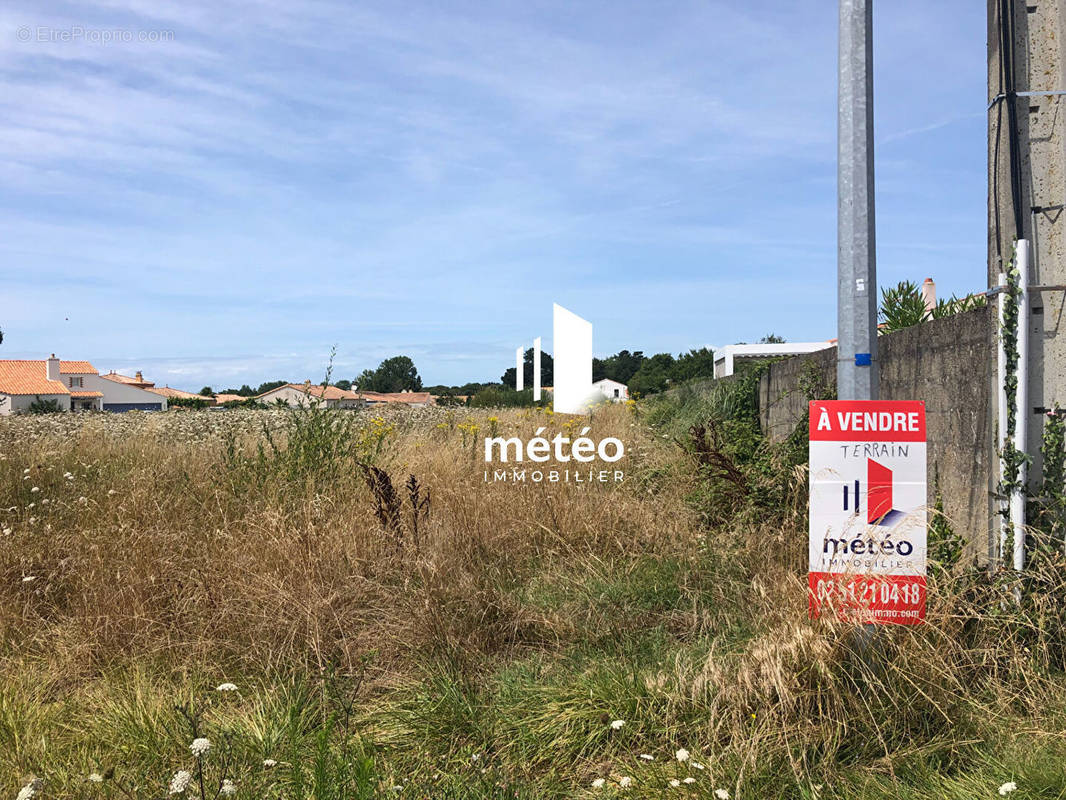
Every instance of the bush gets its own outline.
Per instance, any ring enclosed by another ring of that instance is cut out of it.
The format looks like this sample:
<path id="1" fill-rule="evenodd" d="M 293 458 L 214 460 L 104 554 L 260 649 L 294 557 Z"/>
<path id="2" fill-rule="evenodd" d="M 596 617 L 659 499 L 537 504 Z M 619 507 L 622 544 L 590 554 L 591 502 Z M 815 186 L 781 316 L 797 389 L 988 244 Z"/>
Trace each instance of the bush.
<path id="1" fill-rule="evenodd" d="M 43 414 L 58 413 L 63 411 L 58 401 L 54 399 L 41 399 L 40 396 L 35 396 L 35 400 L 31 402 L 28 408 L 28 412 L 32 414 Z"/>

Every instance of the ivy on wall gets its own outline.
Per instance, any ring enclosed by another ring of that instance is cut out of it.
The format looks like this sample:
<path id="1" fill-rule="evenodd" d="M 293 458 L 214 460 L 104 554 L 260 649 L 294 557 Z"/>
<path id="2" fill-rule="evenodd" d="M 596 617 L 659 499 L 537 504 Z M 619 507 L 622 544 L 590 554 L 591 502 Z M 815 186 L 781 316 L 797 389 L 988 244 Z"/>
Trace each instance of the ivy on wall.
<path id="1" fill-rule="evenodd" d="M 1004 309 L 1002 325 L 999 333 L 1006 356 L 1006 368 L 1003 389 L 1006 405 L 1006 427 L 1002 452 L 1003 470 L 998 491 L 1005 497 L 1000 512 L 1008 522 L 1008 532 L 1003 552 L 999 555 L 1002 562 L 1006 562 L 1009 553 L 1013 552 L 1013 543 L 1015 532 L 1009 522 L 1009 497 L 1016 491 L 1022 489 L 1020 476 L 1022 466 L 1028 462 L 1028 456 L 1014 445 L 1014 438 L 1017 426 L 1017 397 L 1019 356 L 1018 343 L 1019 303 L 1021 296 L 1019 281 L 1020 275 L 1013 261 L 1007 271 L 1007 283 L 1002 298 Z"/>

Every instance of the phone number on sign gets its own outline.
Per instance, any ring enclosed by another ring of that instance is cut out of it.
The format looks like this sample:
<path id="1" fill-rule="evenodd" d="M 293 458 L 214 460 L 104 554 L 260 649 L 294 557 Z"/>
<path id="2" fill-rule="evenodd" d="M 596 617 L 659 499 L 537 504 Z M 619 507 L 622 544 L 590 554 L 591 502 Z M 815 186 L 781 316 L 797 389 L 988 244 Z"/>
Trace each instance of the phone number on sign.
<path id="1" fill-rule="evenodd" d="M 908 623 L 920 622 L 924 617 L 926 593 L 925 578 L 920 576 L 894 576 L 848 575 L 821 573 L 809 573 L 810 613 L 815 617 L 821 615 L 823 605 L 835 610 L 840 618 L 865 621 Z"/>

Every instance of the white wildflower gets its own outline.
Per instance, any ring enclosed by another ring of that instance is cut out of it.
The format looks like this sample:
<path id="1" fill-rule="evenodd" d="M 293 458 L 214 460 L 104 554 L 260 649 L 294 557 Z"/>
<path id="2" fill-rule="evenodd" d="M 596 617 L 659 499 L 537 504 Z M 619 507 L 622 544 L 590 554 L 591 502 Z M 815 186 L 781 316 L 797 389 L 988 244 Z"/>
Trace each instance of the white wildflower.
<path id="1" fill-rule="evenodd" d="M 69 481 L 73 481 L 74 479 L 74 475 L 68 471 L 64 473 L 64 478 Z"/>
<path id="2" fill-rule="evenodd" d="M 41 490 L 36 486 L 32 486 L 30 491 L 32 492 L 30 493 L 37 493 Z"/>
<path id="3" fill-rule="evenodd" d="M 225 682 L 216 687 L 216 691 L 221 692 L 230 692 L 237 691 L 237 687 L 234 683 Z"/>
<path id="4" fill-rule="evenodd" d="M 619 730 L 626 724 L 624 720 L 616 719 L 610 723 L 610 727 L 614 730 Z"/>
<path id="5" fill-rule="evenodd" d="M 78 499 L 78 503 L 82 505 L 87 505 L 88 501 L 88 499 L 84 496 L 80 496 Z"/>
<path id="6" fill-rule="evenodd" d="M 1003 784 L 999 787 L 998 792 L 1000 796 L 1005 796 L 1014 791 L 1018 788 L 1016 783 L 1012 781 Z"/>
<path id="7" fill-rule="evenodd" d="M 628 788 L 632 783 L 632 777 L 628 776 L 624 776 L 619 779 L 619 786 L 623 788 Z"/>
<path id="8" fill-rule="evenodd" d="M 23 583 L 27 583 L 35 581 L 37 579 L 36 576 L 25 576 L 21 579 Z"/>
<path id="9" fill-rule="evenodd" d="M 35 778 L 21 788 L 17 796 L 16 800 L 30 800 L 38 794 L 43 789 L 43 780 L 39 778 Z"/>
<path id="10" fill-rule="evenodd" d="M 730 796 L 729 792 L 727 790 L 719 788 L 714 789 L 714 795 L 717 800 L 729 800 Z"/>
<path id="11" fill-rule="evenodd" d="M 682 783 L 686 784 L 690 784 L 695 783 L 696 779 L 690 776 L 683 779 Z"/>
<path id="12" fill-rule="evenodd" d="M 277 761 L 273 759 L 268 758 L 263 761 L 263 766 L 267 768 L 271 768 L 277 765 Z"/>
<path id="13" fill-rule="evenodd" d="M 25 468 L 23 471 L 23 474 L 28 474 L 30 473 L 30 469 L 29 468 Z"/>
<path id="14" fill-rule="evenodd" d="M 102 783 L 104 780 L 103 776 L 99 773 L 93 772 L 88 777 L 88 781 L 94 783 Z"/>
<path id="15" fill-rule="evenodd" d="M 207 753 L 211 748 L 211 741 L 203 736 L 198 738 L 194 739 L 190 746 L 190 749 L 193 755 L 197 757 L 201 757 Z"/>
<path id="16" fill-rule="evenodd" d="M 689 759 L 690 753 L 686 749 L 682 748 L 677 750 L 675 755 L 677 760 L 680 762 L 683 762 Z"/>
<path id="17" fill-rule="evenodd" d="M 592 781 L 591 786 L 598 789 L 603 788 L 606 782 L 604 778 L 598 778 Z"/>
<path id="18" fill-rule="evenodd" d="M 116 490 L 112 489 L 109 489 L 108 494 L 108 496 L 113 496 L 117 493 Z"/>
<path id="19" fill-rule="evenodd" d="M 654 761 L 655 757 L 650 754 L 640 754 L 638 757 L 643 760 L 648 761 Z"/>
<path id="20" fill-rule="evenodd" d="M 229 778 L 223 780 L 220 790 L 221 795 L 226 796 L 231 796 L 236 793 L 237 789 L 235 783 Z"/>
<path id="21" fill-rule="evenodd" d="M 698 762 L 692 761 L 691 764 L 692 767 L 698 770 L 703 770 L 705 766 Z"/>
<path id="22" fill-rule="evenodd" d="M 188 786 L 192 778 L 192 772 L 185 770 L 179 770 L 174 775 L 170 783 L 169 790 L 169 794 L 174 795 L 184 793 Z"/>
<path id="23" fill-rule="evenodd" d="M 677 788 L 681 785 L 679 780 L 677 779 L 671 779 L 669 782 L 669 786 L 673 788 Z"/>

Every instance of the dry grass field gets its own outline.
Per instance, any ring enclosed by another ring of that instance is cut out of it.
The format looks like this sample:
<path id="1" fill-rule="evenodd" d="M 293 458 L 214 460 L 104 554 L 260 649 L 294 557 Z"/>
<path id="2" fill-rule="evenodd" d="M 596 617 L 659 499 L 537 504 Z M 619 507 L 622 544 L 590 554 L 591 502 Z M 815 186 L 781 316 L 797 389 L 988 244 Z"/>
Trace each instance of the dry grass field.
<path id="1" fill-rule="evenodd" d="M 1013 798 L 1066 798 L 1062 559 L 1039 565 L 1015 605 L 1011 580 L 958 566 L 933 570 L 928 625 L 883 630 L 867 641 L 847 625 L 806 619 L 805 475 L 794 459 L 751 436 L 739 412 L 717 399 L 694 397 L 602 408 L 577 420 L 541 410 L 405 409 L 390 413 L 242 411 L 109 415 L 52 415 L 0 419 L 0 797 L 93 798 L 490 798 L 652 797 L 745 798 L 994 798 L 1002 784 L 1017 783 Z M 623 482 L 486 482 L 483 437 L 573 434 L 587 425 L 594 440 L 613 435 L 626 444 Z M 720 416 L 733 479 L 702 463 L 688 425 Z"/>

